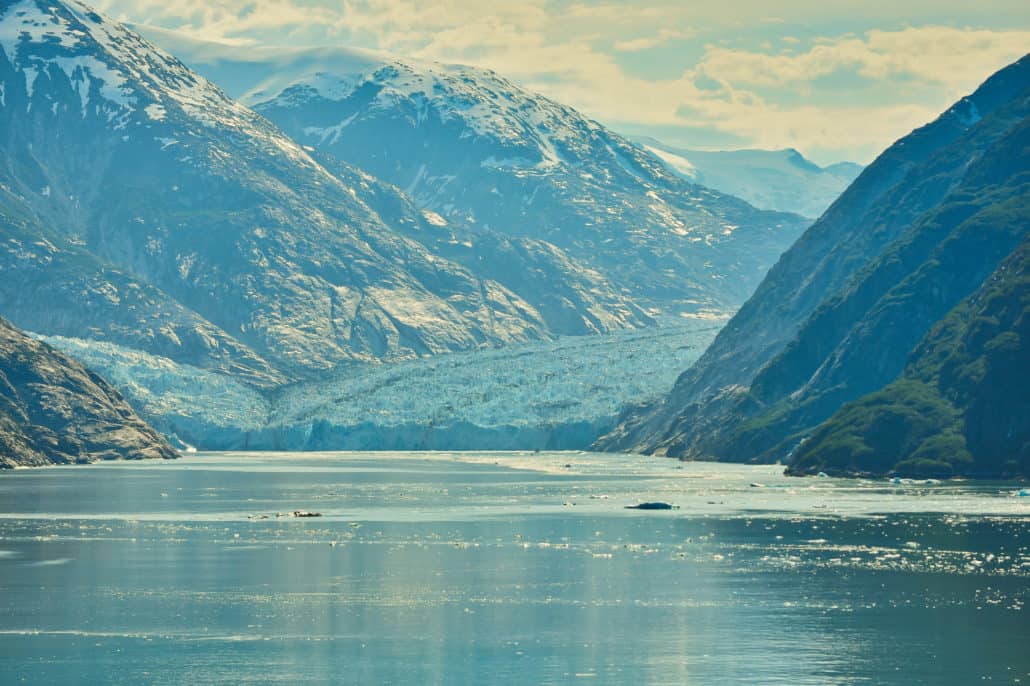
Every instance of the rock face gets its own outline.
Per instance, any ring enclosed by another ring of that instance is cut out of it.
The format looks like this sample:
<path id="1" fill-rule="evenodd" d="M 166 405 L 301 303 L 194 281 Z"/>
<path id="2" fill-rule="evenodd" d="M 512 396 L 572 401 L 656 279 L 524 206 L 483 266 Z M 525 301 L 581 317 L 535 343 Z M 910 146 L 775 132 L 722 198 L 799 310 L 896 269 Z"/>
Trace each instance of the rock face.
<path id="1" fill-rule="evenodd" d="M 523 89 L 495 73 L 471 67 L 416 61 L 345 49 L 238 51 L 189 41 L 163 31 L 153 37 L 275 123 L 297 141 L 353 165 L 404 190 L 420 208 L 430 211 L 437 227 L 468 227 L 474 236 L 545 242 L 605 277 L 614 287 L 657 314 L 707 310 L 732 311 L 747 297 L 779 254 L 798 236 L 808 222 L 795 215 L 758 210 L 739 199 L 691 183 L 669 170 L 661 160 L 573 109 Z M 484 253 L 474 257 L 490 273 L 504 273 L 507 251 L 499 255 Z"/>
<path id="2" fill-rule="evenodd" d="M 0 468 L 78 463 L 109 459 L 175 458 L 178 454 L 158 434 L 140 419 L 116 391 L 102 379 L 46 344 L 34 340 L 0 319 Z"/>
<path id="3" fill-rule="evenodd" d="M 574 265 L 559 251 L 537 243 L 488 242 L 482 252 L 512 257 L 511 266 L 540 274 L 522 296 L 477 268 L 475 256 L 456 261 L 465 246 L 452 246 L 453 260 L 431 249 L 457 240 L 450 231 L 443 237 L 436 216 L 419 211 L 396 189 L 336 160 L 320 160 L 268 122 L 133 32 L 78 3 L 19 0 L 0 7 L 0 268 L 0 310 L 18 326 L 42 333 L 106 340 L 269 387 L 349 361 L 389 360 L 548 338 L 556 332 L 587 333 L 643 324 L 650 318 L 597 274 Z"/>
<path id="4" fill-rule="evenodd" d="M 1030 99 L 1030 58 L 1025 58 L 998 73 L 934 121 L 894 144 L 874 162 L 784 256 L 699 361 L 680 377 L 673 391 L 663 402 L 624 416 L 618 429 L 601 441 L 600 447 L 639 450 L 695 458 L 752 461 L 788 460 L 800 441 L 847 402 L 883 388 L 901 374 L 912 350 L 941 317 L 974 291 L 1022 241 L 1030 224 L 1027 182 Z"/>
<path id="5" fill-rule="evenodd" d="M 767 150 L 700 151 L 674 147 L 652 138 L 639 137 L 634 140 L 663 161 L 673 171 L 694 183 L 698 183 L 741 198 L 759 208 L 795 213 L 809 217 L 819 217 L 862 171 L 862 166 L 847 161 L 821 167 L 806 158 L 795 149 Z"/>
<path id="6" fill-rule="evenodd" d="M 915 477 L 1030 477 L 1030 384 L 1026 383 L 1030 362 L 1030 239 L 1023 242 L 978 289 L 937 324 L 916 348 L 901 377 L 881 390 L 845 405 L 799 447 L 789 473 L 893 474 Z"/>

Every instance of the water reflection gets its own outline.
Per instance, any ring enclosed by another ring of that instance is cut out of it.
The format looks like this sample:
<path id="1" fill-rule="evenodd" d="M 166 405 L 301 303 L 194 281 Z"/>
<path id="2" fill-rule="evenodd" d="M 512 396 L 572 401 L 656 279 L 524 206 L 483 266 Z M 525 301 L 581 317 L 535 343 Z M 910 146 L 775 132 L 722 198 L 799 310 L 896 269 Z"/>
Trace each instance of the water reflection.
<path id="1" fill-rule="evenodd" d="M 117 465 L 13 473 L 0 482 L 0 682 L 65 683 L 503 683 L 948 684 L 1028 682 L 1030 633 L 1024 607 L 1030 590 L 1030 513 L 1005 484 L 896 488 L 884 484 L 784 479 L 774 469 L 708 466 L 585 455 L 313 456 L 218 456 L 200 456 L 177 464 Z M 628 502 L 674 500 L 681 510 L 645 513 L 623 509 Z M 321 511 L 321 518 L 276 517 L 297 509 Z"/>

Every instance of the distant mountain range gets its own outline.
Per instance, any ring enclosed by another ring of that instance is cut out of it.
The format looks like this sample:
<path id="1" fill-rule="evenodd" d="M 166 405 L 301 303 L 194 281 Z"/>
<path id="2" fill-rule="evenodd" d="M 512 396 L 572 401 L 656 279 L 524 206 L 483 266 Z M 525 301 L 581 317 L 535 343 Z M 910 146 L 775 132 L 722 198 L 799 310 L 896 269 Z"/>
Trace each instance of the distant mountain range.
<path id="1" fill-rule="evenodd" d="M 695 458 L 752 461 L 799 460 L 794 470 L 878 474 L 893 470 L 922 474 L 1029 475 L 1030 404 L 1025 310 L 1027 306 L 1024 245 L 1030 223 L 1030 56 L 992 76 L 974 93 L 885 151 L 783 256 L 756 291 L 664 401 L 626 413 L 620 427 L 598 443 L 599 447 L 660 453 Z"/>
<path id="2" fill-rule="evenodd" d="M 636 142 L 665 162 L 670 169 L 689 180 L 744 199 L 756 207 L 794 213 L 813 218 L 819 217 L 862 171 L 862 165 L 842 161 L 822 168 L 807 159 L 798 150 L 761 150 L 749 149 L 725 151 L 703 151 L 678 148 L 649 137 L 634 137 Z"/>
<path id="3" fill-rule="evenodd" d="M 136 33 L 77 1 L 16 0 L 0 8 L 0 269 L 0 314 L 33 333 L 74 339 L 103 350 L 169 363 L 264 393 L 351 364 L 371 364 L 649 326 L 667 315 L 717 316 L 737 308 L 779 253 L 805 228 L 803 217 L 755 209 L 742 200 L 687 182 L 642 149 L 560 104 L 524 91 L 495 74 L 466 67 L 383 61 L 348 51 L 300 51 L 286 61 L 233 57 L 261 79 L 242 93 L 259 114 Z M 338 72 L 312 69 L 328 58 Z"/>

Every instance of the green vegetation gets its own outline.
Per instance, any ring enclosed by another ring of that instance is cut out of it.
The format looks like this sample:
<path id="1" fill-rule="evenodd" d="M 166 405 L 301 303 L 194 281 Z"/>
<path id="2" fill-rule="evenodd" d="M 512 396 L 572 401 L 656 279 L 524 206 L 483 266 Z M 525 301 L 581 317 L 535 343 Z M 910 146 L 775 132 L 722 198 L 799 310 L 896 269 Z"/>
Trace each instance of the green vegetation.
<path id="1" fill-rule="evenodd" d="M 976 292 L 959 304 L 929 332 L 913 353 L 902 376 L 883 389 L 844 406 L 798 448 L 790 473 L 809 474 L 821 471 L 840 474 L 894 474 L 917 477 L 977 476 L 982 477 L 1030 477 L 1030 349 L 1030 239 L 1026 239 L 995 271 Z"/>
<path id="2" fill-rule="evenodd" d="M 916 348 L 957 305 L 977 291 L 1026 236 L 1030 225 L 1030 55 L 998 73 L 931 123 L 900 140 L 872 163 L 818 221 L 783 255 L 748 302 L 735 315 L 696 364 L 684 373 L 666 400 L 623 415 L 618 426 L 596 445 L 601 448 L 651 452 L 685 458 L 748 462 L 789 461 L 802 451 L 802 442 L 848 403 L 871 397 L 900 417 L 928 399 L 910 387 L 875 396 L 904 374 Z M 907 436 L 896 436 L 896 455 L 882 458 L 892 466 L 905 459 L 921 460 L 907 466 L 920 472 L 946 471 L 937 456 L 952 455 L 945 461 L 965 471 L 958 436 L 987 443 L 990 433 L 974 439 L 965 427 L 948 435 L 929 430 L 921 439 L 918 426 L 898 420 Z M 832 438 L 833 453 L 846 462 L 875 449 L 861 412 L 851 406 L 855 427 Z M 974 411 L 952 393 L 939 396 L 937 426 L 949 423 L 942 417 Z M 1016 434 L 1030 419 L 1015 417 L 998 435 Z M 1020 343 L 1002 337 L 995 345 L 1011 350 Z M 937 380 L 906 375 L 937 389 Z M 956 363 L 959 377 L 976 373 Z M 861 460 L 848 469 L 874 469 Z M 1011 379 L 1001 379 L 1002 387 L 1011 387 Z"/>

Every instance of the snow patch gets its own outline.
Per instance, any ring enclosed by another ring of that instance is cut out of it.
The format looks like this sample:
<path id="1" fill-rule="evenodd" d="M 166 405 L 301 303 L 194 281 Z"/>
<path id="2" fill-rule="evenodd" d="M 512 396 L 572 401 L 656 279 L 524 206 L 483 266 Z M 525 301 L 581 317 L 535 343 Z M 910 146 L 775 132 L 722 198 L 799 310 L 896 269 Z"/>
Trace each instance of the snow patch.
<path id="1" fill-rule="evenodd" d="M 671 170 L 688 178 L 693 179 L 697 179 L 699 173 L 695 166 L 688 160 L 684 157 L 650 146 L 645 145 L 644 148 L 667 165 Z"/>
<path id="2" fill-rule="evenodd" d="M 427 222 L 432 225 L 440 227 L 444 227 L 448 225 L 447 221 L 437 213 L 428 209 L 423 209 L 422 213 Z"/>
<path id="3" fill-rule="evenodd" d="M 11 64 L 18 64 L 18 45 L 23 42 L 30 43 L 38 43 L 51 42 L 67 48 L 75 47 L 78 43 L 78 38 L 66 30 L 56 17 L 44 11 L 32 0 L 22 0 L 8 7 L 0 19 L 0 45 Z"/>
<path id="4" fill-rule="evenodd" d="M 334 144 L 338 142 L 344 128 L 353 122 L 357 116 L 357 112 L 346 119 L 333 126 L 327 127 L 305 127 L 303 131 L 306 136 L 315 137 L 319 139 L 319 145 Z"/>
<path id="5" fill-rule="evenodd" d="M 56 57 L 49 60 L 66 74 L 79 96 L 82 106 L 83 115 L 85 116 L 93 82 L 98 83 L 101 97 L 120 108 L 128 108 L 135 102 L 131 95 L 131 90 L 126 87 L 126 79 L 120 72 L 116 71 L 103 62 L 91 56 L 82 55 L 71 57 Z"/>

